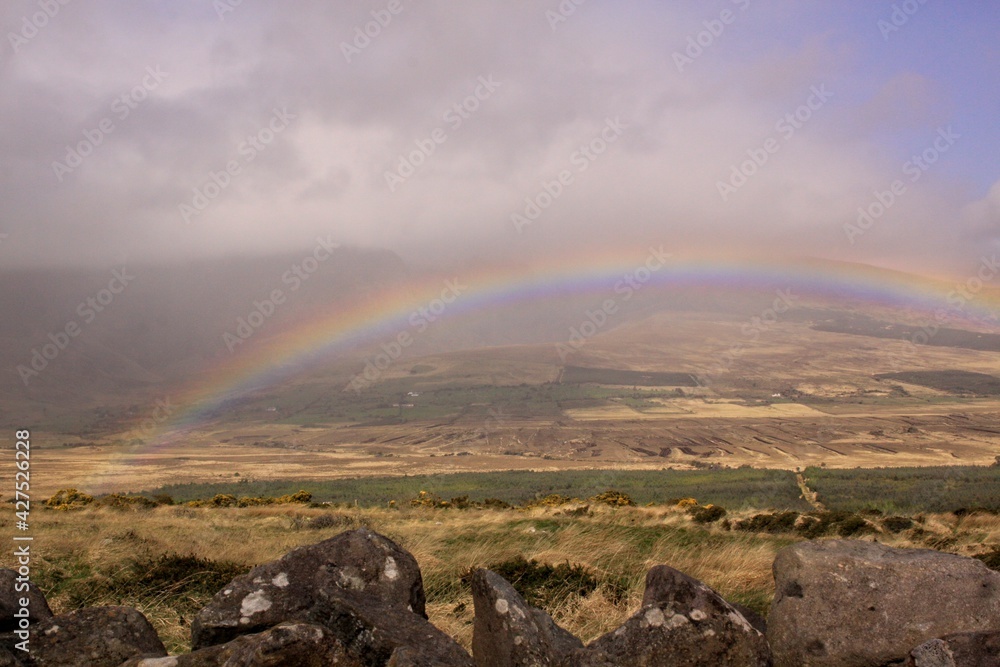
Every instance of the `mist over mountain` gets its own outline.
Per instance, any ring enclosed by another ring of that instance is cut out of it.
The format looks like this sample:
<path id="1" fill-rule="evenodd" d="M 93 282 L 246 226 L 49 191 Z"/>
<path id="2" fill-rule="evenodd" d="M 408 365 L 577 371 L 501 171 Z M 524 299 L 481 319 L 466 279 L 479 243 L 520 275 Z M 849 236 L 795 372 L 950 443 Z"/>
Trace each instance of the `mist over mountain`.
<path id="1" fill-rule="evenodd" d="M 255 337 L 263 339 L 325 314 L 348 308 L 390 285 L 401 284 L 417 273 L 390 251 L 335 249 L 324 261 L 304 264 L 302 253 L 138 265 L 127 264 L 97 269 L 29 269 L 4 271 L 0 305 L 8 315 L 0 325 L 6 358 L 28 372 L 21 374 L 13 364 L 3 370 L 5 391 L 37 397 L 101 387 L 123 391 L 182 379 L 208 369 L 221 359 L 241 351 L 241 343 L 227 345 L 226 334 L 234 335 L 254 312 L 268 313 L 262 324 L 252 328 Z M 35 353 L 48 345 L 47 353 L 58 347 L 56 358 L 39 362 Z M 271 301 L 277 289 L 283 296 L 280 304 Z"/>
<path id="2" fill-rule="evenodd" d="M 379 308 L 382 301 L 420 285 L 458 285 L 454 307 L 438 316 L 418 313 L 423 301 L 413 301 L 406 312 L 380 327 L 359 327 L 358 336 L 289 368 L 287 376 L 343 377 L 343 385 L 403 335 L 408 343 L 395 349 L 405 358 L 501 346 L 542 345 L 554 363 L 564 364 L 580 343 L 628 325 L 639 326 L 636 335 L 654 340 L 670 313 L 714 313 L 750 323 L 788 294 L 798 308 L 781 316 L 786 321 L 821 321 L 825 313 L 841 311 L 914 324 L 923 316 L 847 297 L 819 300 L 808 298 L 809 285 L 782 282 L 741 286 L 739 277 L 723 284 L 692 282 L 633 290 L 615 276 L 576 292 L 548 292 L 543 280 L 531 291 L 483 303 L 476 303 L 463 276 L 476 274 L 482 266 L 447 272 L 413 265 L 387 250 L 324 246 L 322 242 L 304 252 L 254 257 L 239 256 L 174 263 L 124 264 L 98 269 L 8 269 L 2 272 L 1 308 L 10 315 L 0 322 L 0 345 L 8 362 L 0 378 L 0 387 L 10 414 L 41 409 L 47 414 L 110 405 L 146 404 L 220 372 L 220 365 L 234 360 L 263 364 L 279 351 L 272 344 L 326 322 L 308 345 L 320 350 L 326 336 L 333 337 L 341 317 L 352 322 L 360 308 Z M 855 267 L 814 261 L 812 266 L 847 272 Z M 883 271 L 886 280 L 899 276 Z"/>

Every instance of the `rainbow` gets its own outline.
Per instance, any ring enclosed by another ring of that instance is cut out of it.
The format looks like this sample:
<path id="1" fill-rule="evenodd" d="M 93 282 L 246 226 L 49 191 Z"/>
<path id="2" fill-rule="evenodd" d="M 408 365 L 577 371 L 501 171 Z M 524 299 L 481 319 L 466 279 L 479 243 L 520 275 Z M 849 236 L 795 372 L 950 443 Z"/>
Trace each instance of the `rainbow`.
<path id="1" fill-rule="evenodd" d="M 645 283 L 660 289 L 707 287 L 754 290 L 792 287 L 797 294 L 811 298 L 900 307 L 930 314 L 948 311 L 951 323 L 959 319 L 978 322 L 991 320 L 1000 300 L 985 290 L 958 312 L 945 300 L 951 284 L 873 267 L 816 260 L 801 260 L 772 263 L 743 260 L 689 260 L 669 258 L 656 270 L 643 270 L 657 263 L 655 249 L 626 254 L 619 253 L 588 256 L 548 263 L 543 269 L 482 267 L 467 275 L 438 276 L 385 289 L 374 297 L 337 307 L 289 330 L 257 342 L 253 337 L 181 390 L 171 394 L 173 413 L 146 436 L 144 445 L 122 456 L 127 458 L 170 446 L 221 409 L 228 401 L 255 390 L 274 385 L 358 345 L 389 340 L 404 331 L 412 330 L 411 315 L 440 297 L 449 279 L 459 283 L 458 294 L 432 326 L 438 326 L 446 320 L 513 304 L 570 296 L 593 295 L 598 301 L 615 297 L 615 288 L 627 276 L 647 278 Z"/>

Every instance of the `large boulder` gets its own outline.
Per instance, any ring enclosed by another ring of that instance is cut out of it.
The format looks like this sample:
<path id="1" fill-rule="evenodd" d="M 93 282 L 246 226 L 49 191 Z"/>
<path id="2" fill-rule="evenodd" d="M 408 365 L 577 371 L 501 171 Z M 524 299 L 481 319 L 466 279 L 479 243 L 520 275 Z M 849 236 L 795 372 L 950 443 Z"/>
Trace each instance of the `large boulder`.
<path id="1" fill-rule="evenodd" d="M 226 644 L 213 646 L 186 654 L 162 658 L 135 658 L 124 663 L 120 667 L 287 667 L 362 667 L 363 663 L 351 659 L 342 645 L 333 639 L 329 630 L 314 624 L 290 622 L 280 624 L 261 633 L 241 636 Z"/>
<path id="2" fill-rule="evenodd" d="M 194 652 L 233 641 L 239 636 L 260 633 L 281 623 L 291 621 L 323 627 L 330 640 L 343 647 L 345 665 L 414 667 L 451 666 L 472 667 L 471 657 L 458 644 L 427 621 L 421 574 L 414 558 L 389 539 L 366 529 L 357 529 L 310 546 L 298 548 L 277 561 L 263 565 L 232 581 L 197 615 L 191 629 Z"/>
<path id="3" fill-rule="evenodd" d="M 20 667 L 21 663 L 16 659 L 13 653 L 3 646 L 0 646 L 0 667 Z"/>
<path id="4" fill-rule="evenodd" d="M 546 667 L 560 664 L 572 651 L 584 647 L 580 640 L 558 626 L 545 611 L 529 606 L 521 595 L 505 580 L 494 572 L 479 568 L 472 574 L 471 585 L 475 609 L 473 640 L 473 655 L 477 667 Z"/>
<path id="5" fill-rule="evenodd" d="M 473 667 L 472 659 L 466 651 L 450 637 L 438 629 L 422 616 L 399 606 L 387 606 L 377 597 L 351 593 L 345 595 L 338 591 L 325 589 L 319 592 L 317 601 L 309 612 L 308 620 L 330 629 L 334 638 L 344 646 L 349 657 L 365 667 Z"/>
<path id="6" fill-rule="evenodd" d="M 1000 628 L 1000 573 L 993 572 L 978 560 L 929 550 L 897 549 L 866 541 L 835 540 L 795 544 L 780 551 L 773 565 L 776 591 L 768 620 L 768 636 L 777 667 L 850 667 L 904 663 L 911 649 L 927 640 L 958 632 L 982 631 Z"/>
<path id="7" fill-rule="evenodd" d="M 112 606 L 87 608 L 52 617 L 32 627 L 30 643 L 29 660 L 21 660 L 36 667 L 116 667 L 133 657 L 159 657 L 168 655 L 155 631 L 144 616 L 137 610 L 129 607 Z"/>
<path id="8" fill-rule="evenodd" d="M 367 606 L 334 597 L 317 605 L 313 612 L 324 617 L 324 624 L 301 621 L 285 622 L 260 633 L 240 636 L 225 644 L 209 646 L 188 654 L 163 658 L 130 660 L 121 667 L 375 667 L 473 667 L 471 658 L 466 651 L 420 616 L 406 610 L 380 606 L 377 600 L 372 600 Z"/>
<path id="9" fill-rule="evenodd" d="M 991 632 L 975 633 L 959 633 L 928 641 L 911 651 L 908 667 L 1000 667 L 1000 630 Z"/>
<path id="10" fill-rule="evenodd" d="M 707 585 L 667 566 L 656 566 L 647 575 L 642 608 L 619 628 L 600 637 L 583 649 L 576 651 L 562 663 L 564 667 L 635 667 L 664 664 L 679 667 L 770 667 L 771 655 L 763 635 L 756 629 L 731 605 Z"/>
<path id="11" fill-rule="evenodd" d="M 228 659 L 221 663 L 222 667 L 284 667 L 290 665 L 302 667 L 361 667 L 361 663 L 350 660 L 344 647 L 330 637 L 330 631 L 316 624 L 294 623 L 283 623 L 255 636 L 242 637 L 233 642 Z"/>
<path id="12" fill-rule="evenodd" d="M 363 528 L 343 533 L 322 542 L 296 549 L 278 560 L 258 567 L 232 581 L 199 612 L 192 624 L 192 648 L 197 649 L 227 642 L 240 635 L 257 633 L 288 620 L 306 620 L 320 596 L 365 597 L 378 601 L 383 606 L 405 610 L 426 618 L 424 590 L 419 568 L 413 556 L 388 539 L 367 529 Z"/>
<path id="13" fill-rule="evenodd" d="M 22 608 L 20 603 L 22 599 L 27 599 L 27 618 L 30 625 L 34 625 L 41 621 L 52 617 L 53 615 L 42 592 L 32 583 L 26 580 L 18 581 L 19 576 L 17 572 L 10 569 L 0 568 L 0 633 L 6 633 L 11 632 L 18 628 L 19 619 L 15 617 L 15 613 L 19 613 Z"/>
<path id="14" fill-rule="evenodd" d="M 290 621 L 253 635 L 242 635 L 225 644 L 209 646 L 187 654 L 163 658 L 130 660 L 120 667 L 280 667 L 284 666 L 311 667 L 472 667 L 472 660 L 464 649 L 422 617 L 410 612 L 378 607 L 376 602 L 363 611 L 353 604 L 340 600 L 330 603 L 338 606 L 338 610 L 325 606 L 324 619 L 331 627 L 317 623 Z"/>

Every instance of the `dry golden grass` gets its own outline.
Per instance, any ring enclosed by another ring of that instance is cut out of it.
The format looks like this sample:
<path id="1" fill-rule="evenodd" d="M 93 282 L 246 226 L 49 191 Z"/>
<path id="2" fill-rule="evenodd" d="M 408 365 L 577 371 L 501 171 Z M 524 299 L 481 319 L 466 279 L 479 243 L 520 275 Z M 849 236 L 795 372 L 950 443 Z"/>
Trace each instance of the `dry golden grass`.
<path id="1" fill-rule="evenodd" d="M 697 525 L 678 507 L 593 507 L 590 515 L 569 515 L 564 508 L 536 508 L 528 510 L 339 509 L 280 506 L 218 509 L 163 506 L 145 510 L 90 508 L 73 511 L 38 510 L 33 516 L 34 550 L 33 577 L 44 589 L 56 614 L 81 605 L 128 604 L 145 613 L 173 653 L 188 649 L 190 615 L 207 601 L 211 592 L 186 592 L 182 586 L 166 590 L 141 590 L 122 597 L 100 585 L 125 577 L 129 562 L 173 553 L 252 566 L 274 560 L 297 546 L 314 543 L 361 524 L 388 535 L 416 557 L 423 574 L 431 621 L 468 648 L 471 643 L 473 607 L 470 591 L 460 578 L 470 570 L 520 556 L 552 564 L 567 562 L 583 565 L 599 584 L 589 595 L 566 595 L 547 608 L 557 622 L 586 641 L 615 628 L 638 608 L 648 567 L 665 563 L 709 584 L 729 599 L 765 611 L 773 592 L 771 565 L 776 551 L 799 538 L 789 535 L 757 535 Z M 1000 518 L 993 515 L 928 515 L 918 526 L 924 533 L 878 534 L 879 541 L 899 546 L 929 546 L 972 555 L 1000 543 Z M 338 525 L 316 530 L 308 526 L 317 517 L 334 517 Z"/>

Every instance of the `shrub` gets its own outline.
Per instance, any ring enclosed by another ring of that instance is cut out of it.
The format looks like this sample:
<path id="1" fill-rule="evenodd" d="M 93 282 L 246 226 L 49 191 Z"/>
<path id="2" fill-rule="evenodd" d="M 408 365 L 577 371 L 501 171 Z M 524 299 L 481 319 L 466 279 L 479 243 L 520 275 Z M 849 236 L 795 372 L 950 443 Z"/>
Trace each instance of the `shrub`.
<path id="1" fill-rule="evenodd" d="M 535 506 L 544 507 L 550 507 L 559 506 L 573 502 L 574 499 L 560 494 L 550 494 L 525 504 L 525 507 L 531 507 Z"/>
<path id="2" fill-rule="evenodd" d="M 837 526 L 837 534 L 842 537 L 848 537 L 865 532 L 871 532 L 872 528 L 863 517 L 857 515 L 853 515 L 840 522 Z"/>
<path id="3" fill-rule="evenodd" d="M 600 494 L 591 497 L 589 501 L 596 503 L 602 503 L 611 506 L 635 506 L 633 499 L 628 495 L 615 490 L 608 490 Z"/>
<path id="4" fill-rule="evenodd" d="M 735 522 L 732 526 L 739 530 L 751 532 L 763 532 L 770 533 L 791 532 L 796 526 L 796 522 L 799 518 L 799 513 L 794 511 L 787 511 L 776 513 L 764 513 L 755 515 L 748 519 Z"/>
<path id="5" fill-rule="evenodd" d="M 270 497 L 253 497 L 243 496 L 238 499 L 236 505 L 240 507 L 264 506 L 273 504 L 276 502 L 274 498 Z"/>
<path id="6" fill-rule="evenodd" d="M 847 537 L 864 532 L 872 532 L 872 528 L 864 518 L 851 512 L 838 510 L 817 512 L 808 515 L 810 519 L 800 522 L 795 529 L 804 536 L 810 539 L 834 533 L 843 537 Z"/>
<path id="7" fill-rule="evenodd" d="M 434 494 L 421 490 L 416 498 L 411 499 L 410 504 L 415 507 L 440 507 L 444 506 L 445 501 L 435 494 Z"/>
<path id="8" fill-rule="evenodd" d="M 235 496 L 227 494 L 217 494 L 207 502 L 209 505 L 217 507 L 230 507 L 235 506 L 239 503 Z"/>
<path id="9" fill-rule="evenodd" d="M 154 500 L 141 496 L 131 496 L 120 494 L 110 494 L 96 500 L 97 505 L 123 510 L 128 509 L 148 509 L 159 505 Z"/>
<path id="10" fill-rule="evenodd" d="M 892 533 L 897 533 L 912 528 L 914 524 L 912 520 L 906 517 L 896 516 L 893 516 L 883 519 L 882 524 L 883 528 Z"/>
<path id="11" fill-rule="evenodd" d="M 980 506 L 974 507 L 964 507 L 956 509 L 953 513 L 957 518 L 962 518 L 976 514 L 996 514 L 996 512 L 991 510 L 988 508 Z"/>
<path id="12" fill-rule="evenodd" d="M 509 560 L 485 566 L 507 580 L 525 599 L 531 605 L 542 607 L 552 605 L 571 596 L 586 596 L 598 588 L 598 580 L 581 565 L 567 562 L 558 564 L 554 566 L 533 560 L 526 560 L 522 555 Z M 468 584 L 473 570 L 469 570 L 462 577 L 462 582 Z"/>
<path id="13" fill-rule="evenodd" d="M 1000 545 L 994 545 L 992 551 L 974 556 L 975 558 L 980 560 L 991 569 L 996 571 L 1000 571 Z"/>
<path id="14" fill-rule="evenodd" d="M 688 512 L 692 517 L 693 521 L 700 524 L 712 523 L 724 517 L 727 513 L 725 509 L 719 506 L 709 504 L 705 506 L 689 509 Z"/>
<path id="15" fill-rule="evenodd" d="M 301 490 L 293 494 L 285 495 L 275 499 L 276 503 L 286 504 L 297 503 L 309 503 L 312 499 L 312 493 L 303 490 Z"/>
<path id="16" fill-rule="evenodd" d="M 451 498 L 449 502 L 449 506 L 458 509 L 467 509 L 475 505 L 470 502 L 467 495 L 462 496 L 456 497 Z"/>
<path id="17" fill-rule="evenodd" d="M 45 501 L 47 506 L 62 510 L 74 509 L 88 505 L 94 502 L 94 497 L 80 492 L 75 488 L 66 488 L 61 490 Z"/>

